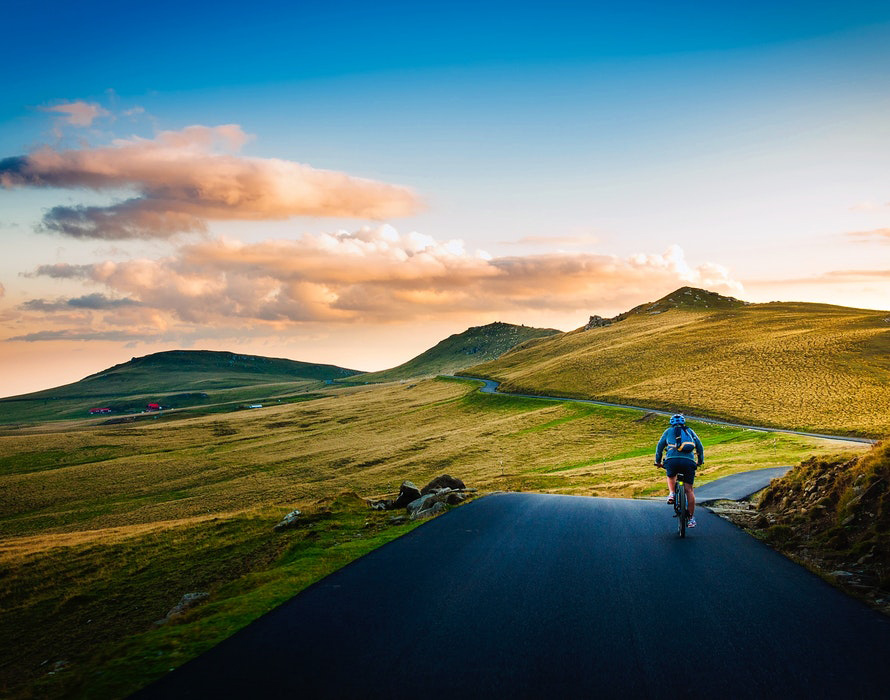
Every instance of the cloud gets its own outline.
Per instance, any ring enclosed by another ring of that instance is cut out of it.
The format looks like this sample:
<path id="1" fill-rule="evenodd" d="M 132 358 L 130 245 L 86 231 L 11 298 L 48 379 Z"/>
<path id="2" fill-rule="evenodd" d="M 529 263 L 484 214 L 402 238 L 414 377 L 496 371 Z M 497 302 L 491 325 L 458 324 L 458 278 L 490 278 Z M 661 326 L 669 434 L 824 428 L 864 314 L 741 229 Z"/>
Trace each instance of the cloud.
<path id="1" fill-rule="evenodd" d="M 503 241 L 502 243 L 506 245 L 550 246 L 579 246 L 592 245 L 599 242 L 599 237 L 591 235 L 578 235 L 574 236 L 525 236 L 513 241 Z"/>
<path id="2" fill-rule="evenodd" d="M 678 245 L 661 254 L 638 255 L 627 258 L 589 253 L 564 253 L 493 258 L 479 251 L 469 252 L 460 240 L 439 241 L 415 232 L 401 234 L 389 225 L 350 232 L 305 235 L 295 240 L 272 240 L 256 243 L 210 240 L 180 247 L 172 257 L 81 265 L 55 264 L 38 267 L 31 275 L 63 279 L 79 279 L 107 290 L 111 296 L 88 295 L 98 301 L 93 306 L 105 324 L 137 323 L 166 330 L 176 327 L 264 327 L 278 331 L 302 323 L 376 323 L 413 322 L 508 312 L 576 312 L 580 315 L 609 308 L 625 309 L 686 284 L 734 293 L 742 289 L 724 267 L 710 263 L 691 267 Z M 113 307 L 126 299 L 133 308 Z M 40 311 L 36 300 L 30 310 Z M 70 310 L 70 302 L 58 309 Z"/>
<path id="3" fill-rule="evenodd" d="M 0 298 L 3 298 L 5 295 L 5 288 L 3 284 L 1 282 L 0 285 Z"/>
<path id="4" fill-rule="evenodd" d="M 860 241 L 883 240 L 890 242 L 890 228 L 882 228 L 866 231 L 850 232 L 845 235 L 847 236 L 856 239 Z"/>
<path id="5" fill-rule="evenodd" d="M 127 298 L 111 298 L 99 292 L 67 299 L 63 298 L 52 301 L 47 301 L 43 299 L 34 299 L 23 303 L 20 308 L 27 311 L 53 311 L 77 309 L 100 310 L 116 309 L 124 307 L 141 306 L 140 302 Z"/>
<path id="6" fill-rule="evenodd" d="M 156 339 L 156 336 L 124 331 L 97 331 L 64 329 L 62 330 L 50 330 L 40 331 L 9 337 L 6 341 L 23 341 L 27 342 L 76 340 L 81 341 L 105 341 L 128 342 L 136 340 L 145 340 Z"/>
<path id="7" fill-rule="evenodd" d="M 320 170 L 295 162 L 278 159 L 244 157 L 233 154 L 250 139 L 238 125 L 191 126 L 179 131 L 165 131 L 153 139 L 115 140 L 111 146 L 58 151 L 47 146 L 29 155 L 0 159 L 0 186 L 5 188 L 24 187 L 85 188 L 100 190 L 135 189 L 139 196 L 107 206 L 58 206 L 49 210 L 43 220 L 43 229 L 78 238 L 109 239 L 146 238 L 166 238 L 178 233 L 206 231 L 208 220 L 282 220 L 297 216 L 342 217 L 378 220 L 413 214 L 421 207 L 417 196 L 407 188 L 354 177 L 339 172 Z"/>
<path id="8" fill-rule="evenodd" d="M 89 103 L 81 100 L 78 101 L 63 103 L 47 107 L 40 107 L 41 111 L 51 112 L 63 115 L 62 120 L 66 123 L 70 125 L 82 127 L 89 127 L 96 118 L 111 116 L 111 113 L 96 103 Z"/>
<path id="9" fill-rule="evenodd" d="M 875 201 L 862 201 L 855 204 L 848 209 L 851 211 L 857 211 L 870 212 L 879 211 L 884 208 L 890 207 L 890 203 L 886 203 L 882 205 L 874 202 Z"/>

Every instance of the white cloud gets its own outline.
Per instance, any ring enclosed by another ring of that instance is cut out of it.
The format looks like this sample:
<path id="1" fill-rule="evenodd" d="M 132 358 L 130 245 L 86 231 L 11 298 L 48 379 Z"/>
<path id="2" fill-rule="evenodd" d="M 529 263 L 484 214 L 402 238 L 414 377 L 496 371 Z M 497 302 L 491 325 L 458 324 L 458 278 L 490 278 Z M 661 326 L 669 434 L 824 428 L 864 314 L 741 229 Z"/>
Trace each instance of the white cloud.
<path id="1" fill-rule="evenodd" d="M 460 240 L 439 241 L 415 232 L 401 234 L 389 225 L 355 231 L 306 235 L 294 240 L 270 240 L 257 243 L 211 240 L 180 247 L 171 257 L 80 265 L 54 264 L 40 267 L 33 275 L 64 279 L 78 279 L 103 289 L 103 294 L 86 295 L 73 305 L 60 299 L 50 303 L 71 312 L 72 307 L 112 325 L 139 317 L 142 326 L 155 324 L 166 329 L 197 324 L 207 327 L 263 326 L 277 330 L 305 322 L 364 323 L 413 322 L 457 317 L 471 319 L 482 313 L 577 312 L 581 315 L 616 306 L 627 308 L 687 284 L 735 294 L 742 289 L 724 267 L 711 263 L 691 265 L 677 245 L 660 254 L 642 254 L 623 259 L 612 255 L 565 253 L 491 258 L 479 253 L 468 253 Z"/>

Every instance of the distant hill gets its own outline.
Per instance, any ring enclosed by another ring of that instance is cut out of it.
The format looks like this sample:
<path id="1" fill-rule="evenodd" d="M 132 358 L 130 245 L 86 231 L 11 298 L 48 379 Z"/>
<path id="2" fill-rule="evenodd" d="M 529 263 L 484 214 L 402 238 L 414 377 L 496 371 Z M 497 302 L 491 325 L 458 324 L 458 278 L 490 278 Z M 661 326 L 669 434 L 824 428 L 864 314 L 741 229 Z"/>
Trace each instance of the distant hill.
<path id="1" fill-rule="evenodd" d="M 112 415 L 142 410 L 151 402 L 175 408 L 205 404 L 218 400 L 237 400 L 240 391 L 250 388 L 244 399 L 256 394 L 257 388 L 280 384 L 296 388 L 356 375 L 359 371 L 334 366 L 227 352 L 176 350 L 137 357 L 68 385 L 0 400 L 0 423 L 88 416 L 91 408 L 112 408 Z"/>
<path id="2" fill-rule="evenodd" d="M 739 421 L 822 432 L 841 432 L 879 436 L 890 430 L 890 313 L 820 304 L 788 302 L 752 304 L 704 290 L 684 287 L 654 302 L 646 303 L 608 320 L 594 315 L 585 328 L 540 340 L 495 360 L 469 368 L 463 373 L 502 381 L 504 390 L 553 395 L 583 397 L 711 415 Z"/>
<path id="3" fill-rule="evenodd" d="M 441 374 L 449 374 L 478 363 L 493 360 L 519 345 L 535 339 L 546 337 L 562 332 L 554 329 L 544 329 L 497 322 L 488 325 L 472 327 L 461 333 L 450 336 L 414 358 L 396 367 L 383 371 L 363 374 L 358 381 L 377 382 L 416 378 Z"/>

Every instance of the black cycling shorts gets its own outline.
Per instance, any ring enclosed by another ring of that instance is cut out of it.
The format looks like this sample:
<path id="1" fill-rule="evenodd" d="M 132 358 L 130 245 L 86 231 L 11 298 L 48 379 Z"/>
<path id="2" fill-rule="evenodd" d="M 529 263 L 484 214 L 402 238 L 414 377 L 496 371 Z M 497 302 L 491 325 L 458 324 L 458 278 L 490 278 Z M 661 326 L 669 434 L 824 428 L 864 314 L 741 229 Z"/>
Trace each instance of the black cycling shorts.
<path id="1" fill-rule="evenodd" d="M 664 460 L 664 466 L 668 477 L 673 477 L 680 473 L 684 474 L 683 482 L 693 486 L 697 466 L 695 463 L 683 458 L 669 458 Z"/>

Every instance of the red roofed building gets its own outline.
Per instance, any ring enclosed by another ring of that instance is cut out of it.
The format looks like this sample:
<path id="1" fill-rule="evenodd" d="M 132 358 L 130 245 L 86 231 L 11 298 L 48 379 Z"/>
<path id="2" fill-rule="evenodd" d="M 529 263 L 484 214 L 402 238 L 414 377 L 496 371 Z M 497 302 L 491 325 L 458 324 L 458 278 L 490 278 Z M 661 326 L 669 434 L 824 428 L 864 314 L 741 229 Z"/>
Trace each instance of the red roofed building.
<path id="1" fill-rule="evenodd" d="M 93 408 L 88 412 L 92 415 L 99 414 L 107 414 L 112 412 L 111 408 L 104 407 L 106 408 Z"/>
<path id="2" fill-rule="evenodd" d="M 156 403 L 149 403 L 146 408 L 150 411 L 157 411 L 161 410 L 161 408 L 160 404 Z"/>

